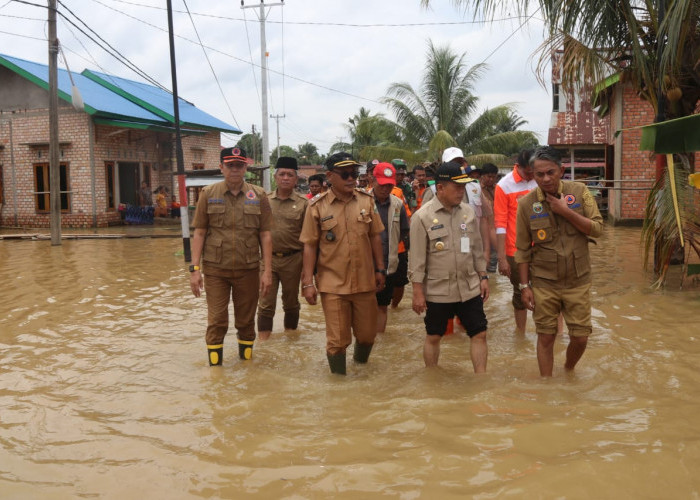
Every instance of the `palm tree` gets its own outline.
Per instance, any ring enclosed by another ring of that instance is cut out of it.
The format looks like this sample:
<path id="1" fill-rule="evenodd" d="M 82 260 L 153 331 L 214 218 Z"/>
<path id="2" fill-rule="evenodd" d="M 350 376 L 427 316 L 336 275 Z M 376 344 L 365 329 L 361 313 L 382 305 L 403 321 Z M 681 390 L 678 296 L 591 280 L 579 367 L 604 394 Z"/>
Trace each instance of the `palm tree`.
<path id="1" fill-rule="evenodd" d="M 474 84 L 486 72 L 487 66 L 483 64 L 467 67 L 466 54 L 458 55 L 448 47 L 437 47 L 429 40 L 426 67 L 420 88 L 415 89 L 407 82 L 392 83 L 383 101 L 395 115 L 395 123 L 401 139 L 401 146 L 410 152 L 421 152 L 430 160 L 438 159 L 444 147 L 457 145 L 468 155 L 491 153 L 500 154 L 498 158 L 524 147 L 523 140 L 529 144 L 538 142 L 535 133 L 514 130 L 524 122 L 515 112 L 513 104 L 504 104 L 495 108 L 486 110 L 476 117 L 478 98 L 474 93 Z"/>
<path id="2" fill-rule="evenodd" d="M 337 151 L 347 151 L 359 158 L 366 159 L 361 152 L 367 147 L 385 145 L 396 143 L 399 139 L 395 126 L 380 113 L 373 114 L 368 109 L 361 107 L 358 113 L 348 119 L 348 123 L 344 125 L 351 141 L 349 142 L 340 141 L 332 146 L 330 150 L 331 154 Z"/>
<path id="3" fill-rule="evenodd" d="M 546 68 L 550 61 L 552 51 L 563 47 L 562 66 L 562 84 L 570 89 L 581 82 L 597 82 L 614 73 L 620 74 L 621 80 L 631 84 L 641 97 L 651 104 L 659 121 L 695 114 L 700 96 L 700 73 L 698 69 L 698 54 L 700 50 L 700 0 L 620 0 L 612 2 L 601 0 L 581 0 L 570 2 L 555 0 L 516 0 L 514 5 L 524 16 L 533 2 L 545 18 L 547 37 L 539 49 L 539 78 L 544 81 Z M 656 248 L 655 267 L 660 270 L 660 284 L 664 279 L 666 269 L 678 245 L 681 231 L 697 254 L 700 216 L 693 204 L 693 197 L 678 197 L 675 190 L 662 188 L 676 183 L 668 181 L 686 176 L 689 172 L 687 166 L 693 164 L 685 151 L 677 161 L 666 168 L 666 174 L 657 179 L 657 185 L 648 197 L 644 230 L 645 248 Z M 493 17 L 503 8 L 512 9 L 513 2 L 503 3 L 499 0 L 454 0 L 455 4 L 465 8 L 473 8 L 476 14 Z M 657 206 L 668 207 L 678 205 L 678 215 L 673 218 L 658 216 Z M 427 7 L 431 0 L 420 0 Z M 688 130 L 689 134 L 697 134 L 697 130 Z"/>

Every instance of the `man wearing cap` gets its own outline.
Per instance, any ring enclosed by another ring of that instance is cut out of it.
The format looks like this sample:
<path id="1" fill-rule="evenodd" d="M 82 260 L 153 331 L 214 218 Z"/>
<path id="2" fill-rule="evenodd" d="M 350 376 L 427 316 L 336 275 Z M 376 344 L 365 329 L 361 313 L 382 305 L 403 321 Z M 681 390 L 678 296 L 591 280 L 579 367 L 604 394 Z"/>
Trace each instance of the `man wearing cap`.
<path id="1" fill-rule="evenodd" d="M 190 286 L 195 297 L 199 297 L 204 286 L 208 309 L 208 321 L 206 340 L 210 365 L 221 365 L 223 358 L 223 344 L 229 326 L 228 303 L 233 298 L 235 325 L 237 332 L 240 358 L 246 360 L 251 359 L 255 333 L 255 312 L 259 294 L 266 295 L 271 285 L 272 251 L 271 235 L 272 217 L 269 201 L 263 189 L 244 181 L 247 166 L 245 153 L 240 147 L 222 149 L 220 168 L 226 180 L 205 187 L 199 197 L 193 223 L 195 229 L 192 244 L 192 263 L 190 270 Z M 259 274 L 260 248 L 264 265 L 263 274 Z M 203 283 L 202 270 L 206 278 Z"/>
<path id="2" fill-rule="evenodd" d="M 398 253 L 398 265 L 392 280 L 392 284 L 394 288 L 391 303 L 391 308 L 397 308 L 403 297 L 405 288 L 408 283 L 408 254 L 409 238 L 399 240 Z M 402 200 L 406 216 L 410 219 L 412 213 L 409 207 L 411 197 L 415 196 L 409 183 L 405 181 L 407 166 L 403 159 L 395 159 L 390 163 L 394 166 L 396 173 L 396 184 L 391 193 Z"/>
<path id="3" fill-rule="evenodd" d="M 571 372 L 583 354 L 592 329 L 590 293 L 591 271 L 588 245 L 591 237 L 600 237 L 603 229 L 603 221 L 594 198 L 583 183 L 560 180 L 563 172 L 560 153 L 554 148 L 546 146 L 535 149 L 530 159 L 537 188 L 518 200 L 515 262 L 518 266 L 520 288 L 524 305 L 532 311 L 538 337 L 537 356 L 540 374 L 546 377 L 553 376 L 553 348 L 558 329 L 558 317 L 562 312 L 568 328 L 570 340 L 566 353 L 565 369 Z"/>
<path id="4" fill-rule="evenodd" d="M 401 243 L 408 239 L 410 227 L 403 201 L 392 193 L 395 188 L 396 176 L 394 167 L 389 163 L 379 163 L 374 170 L 374 177 L 375 183 L 373 189 L 375 200 L 376 209 L 385 228 L 381 235 L 383 254 L 383 266 L 387 269 L 386 286 L 376 294 L 378 306 L 377 329 L 380 333 L 386 331 L 387 309 L 392 300 L 395 281 L 399 264 L 399 247 Z"/>
<path id="5" fill-rule="evenodd" d="M 258 335 L 261 340 L 267 340 L 271 333 L 276 306 L 278 288 L 281 283 L 284 315 L 284 329 L 297 330 L 300 306 L 298 298 L 302 264 L 302 253 L 303 245 L 299 239 L 308 201 L 305 197 L 295 191 L 298 178 L 298 161 L 292 157 L 281 157 L 277 160 L 274 177 L 277 185 L 276 190 L 268 194 L 273 216 L 275 221 L 275 226 L 272 232 L 272 280 L 269 292 L 260 298 L 258 310 Z"/>
<path id="6" fill-rule="evenodd" d="M 326 161 L 327 177 L 331 184 L 331 189 L 311 200 L 307 210 L 300 238 L 303 246 L 302 294 L 309 304 L 315 305 L 319 292 L 326 322 L 326 350 L 331 373 L 346 375 L 346 350 L 355 335 L 354 360 L 358 363 L 367 363 L 377 332 L 377 303 L 375 294 L 385 286 L 386 269 L 383 262 L 381 236 L 384 227 L 374 207 L 374 198 L 369 194 L 355 188 L 359 165 L 348 152 L 332 154 Z M 314 284 L 314 268 L 318 270 Z"/>
<path id="7" fill-rule="evenodd" d="M 474 211 L 469 205 L 463 202 L 464 185 L 468 178 L 456 161 L 440 164 L 436 173 L 437 190 L 436 197 L 425 203 L 422 208 L 413 215 L 410 228 L 411 254 L 409 258 L 409 277 L 413 285 L 413 310 L 418 314 L 425 312 L 426 335 L 423 352 L 426 367 L 436 366 L 438 362 L 441 336 L 445 333 L 448 321 L 456 315 L 464 326 L 470 339 L 470 354 L 475 373 L 485 372 L 487 360 L 487 321 L 482 306 L 489 296 L 488 277 L 485 272 L 486 265 L 483 255 L 483 249 Z"/>
<path id="8" fill-rule="evenodd" d="M 469 166 L 461 150 L 455 147 L 450 147 L 443 151 L 442 159 L 443 163 L 454 162 L 461 166 L 467 176 L 465 183 L 464 201 L 468 203 L 474 210 L 477 218 L 477 222 L 484 247 L 484 255 L 490 254 L 490 244 L 488 236 L 488 223 L 485 219 L 482 209 L 481 192 L 481 188 L 477 178 L 478 174 L 478 169 L 474 166 Z M 423 203 L 434 197 L 434 192 L 425 192 Z"/>

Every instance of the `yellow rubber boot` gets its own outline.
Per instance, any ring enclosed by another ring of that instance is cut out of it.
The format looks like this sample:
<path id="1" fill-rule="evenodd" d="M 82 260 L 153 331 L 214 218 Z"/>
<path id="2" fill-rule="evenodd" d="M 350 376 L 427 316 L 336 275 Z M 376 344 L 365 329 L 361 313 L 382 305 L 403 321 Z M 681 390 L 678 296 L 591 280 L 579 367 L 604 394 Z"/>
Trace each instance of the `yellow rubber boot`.
<path id="1" fill-rule="evenodd" d="M 240 359 L 245 360 L 250 360 L 252 357 L 252 353 L 254 341 L 247 341 L 238 339 L 239 351 L 239 355 Z"/>
<path id="2" fill-rule="evenodd" d="M 209 365 L 212 366 L 221 366 L 223 359 L 223 343 L 218 345 L 207 345 Z"/>

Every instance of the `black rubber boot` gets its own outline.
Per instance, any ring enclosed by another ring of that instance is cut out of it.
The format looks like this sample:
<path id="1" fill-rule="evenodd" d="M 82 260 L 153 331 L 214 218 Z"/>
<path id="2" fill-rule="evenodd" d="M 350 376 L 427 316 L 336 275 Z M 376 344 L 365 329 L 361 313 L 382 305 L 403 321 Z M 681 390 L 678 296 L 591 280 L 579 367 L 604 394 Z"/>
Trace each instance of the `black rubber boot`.
<path id="1" fill-rule="evenodd" d="M 223 359 L 223 344 L 218 345 L 207 345 L 209 366 L 221 366 Z"/>
<path id="2" fill-rule="evenodd" d="M 249 360 L 252 358 L 252 354 L 254 341 L 250 341 L 238 340 L 239 351 L 239 355 L 240 359 L 245 360 Z"/>
<path id="3" fill-rule="evenodd" d="M 299 318 L 299 311 L 291 311 L 285 312 L 284 321 L 284 328 L 290 330 L 296 330 L 298 326 Z"/>
<path id="4" fill-rule="evenodd" d="M 271 333 L 273 326 L 273 318 L 270 317 L 258 316 L 258 331 L 270 331 Z"/>
<path id="5" fill-rule="evenodd" d="M 341 352 L 333 355 L 327 354 L 328 361 L 331 373 L 342 375 L 346 375 L 346 356 L 345 352 Z"/>
<path id="6" fill-rule="evenodd" d="M 355 362 L 365 364 L 363 363 L 367 363 L 369 357 L 374 344 L 362 344 L 355 341 L 354 348 L 353 358 Z"/>

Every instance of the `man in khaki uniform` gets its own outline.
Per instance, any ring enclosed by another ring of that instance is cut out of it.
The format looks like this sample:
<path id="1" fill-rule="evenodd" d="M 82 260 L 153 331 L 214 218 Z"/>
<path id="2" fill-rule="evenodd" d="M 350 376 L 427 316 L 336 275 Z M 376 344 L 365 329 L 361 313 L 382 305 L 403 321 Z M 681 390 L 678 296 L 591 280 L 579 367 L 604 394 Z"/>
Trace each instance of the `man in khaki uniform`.
<path id="1" fill-rule="evenodd" d="M 210 365 L 221 365 L 223 358 L 223 343 L 229 325 L 228 302 L 233 299 L 235 323 L 237 331 L 240 359 L 250 359 L 255 338 L 255 313 L 259 291 L 263 296 L 268 292 L 271 282 L 271 238 L 272 216 L 268 199 L 263 189 L 244 181 L 247 166 L 245 152 L 239 148 L 226 148 L 221 151 L 221 169 L 225 180 L 205 187 L 200 195 L 193 222 L 195 230 L 192 242 L 192 260 L 190 280 L 191 290 L 195 297 L 199 297 L 204 286 L 208 308 L 208 321 L 206 340 Z M 260 248 L 265 271 L 259 276 Z M 206 277 L 203 284 L 202 271 Z"/>
<path id="2" fill-rule="evenodd" d="M 344 375 L 346 371 L 346 350 L 355 335 L 354 360 L 358 363 L 367 363 L 376 335 L 377 323 L 377 304 L 375 293 L 384 288 L 386 272 L 383 262 L 381 235 L 384 227 L 374 207 L 374 197 L 355 187 L 359 165 L 347 152 L 332 154 L 325 163 L 330 189 L 312 199 L 307 210 L 300 239 L 304 243 L 302 279 L 302 294 L 309 304 L 315 305 L 320 291 L 326 326 L 326 351 L 331 372 Z M 316 283 L 314 285 L 314 272 L 317 268 Z"/>
<path id="3" fill-rule="evenodd" d="M 472 207 L 463 202 L 464 185 L 469 178 L 457 162 L 449 162 L 439 165 L 436 174 L 436 195 L 412 215 L 410 233 L 409 278 L 413 285 L 413 310 L 418 314 L 425 312 L 426 335 L 423 353 L 426 367 L 436 366 L 438 362 L 441 336 L 445 333 L 448 321 L 456 315 L 464 326 L 470 339 L 470 354 L 475 373 L 485 372 L 487 361 L 487 322 L 482 305 L 489 297 L 488 277 L 485 272 L 486 264 L 483 254 L 483 247 L 475 213 Z"/>
<path id="4" fill-rule="evenodd" d="M 519 199 L 516 218 L 516 245 L 515 260 L 518 265 L 522 300 L 527 309 L 532 310 L 538 336 L 537 353 L 540 375 L 553 376 L 553 348 L 557 330 L 557 318 L 561 312 L 568 327 L 570 339 L 566 355 L 565 370 L 573 370 L 585 350 L 588 337 L 592 331 L 590 294 L 591 274 L 588 245 L 590 237 L 597 237 L 602 234 L 603 222 L 595 200 L 583 183 L 560 180 L 563 172 L 560 153 L 553 148 L 547 146 L 536 149 L 530 160 L 538 187 Z"/>
<path id="5" fill-rule="evenodd" d="M 297 330 L 300 306 L 298 296 L 302 265 L 302 253 L 303 245 L 299 239 L 308 202 L 307 198 L 295 191 L 298 178 L 298 161 L 292 157 L 280 157 L 277 161 L 274 175 L 277 186 L 276 190 L 268 194 L 273 216 L 275 220 L 275 226 L 272 232 L 272 282 L 269 292 L 260 299 L 258 311 L 258 335 L 261 340 L 267 340 L 271 333 L 276 306 L 278 288 L 281 282 L 284 314 L 284 329 Z"/>

